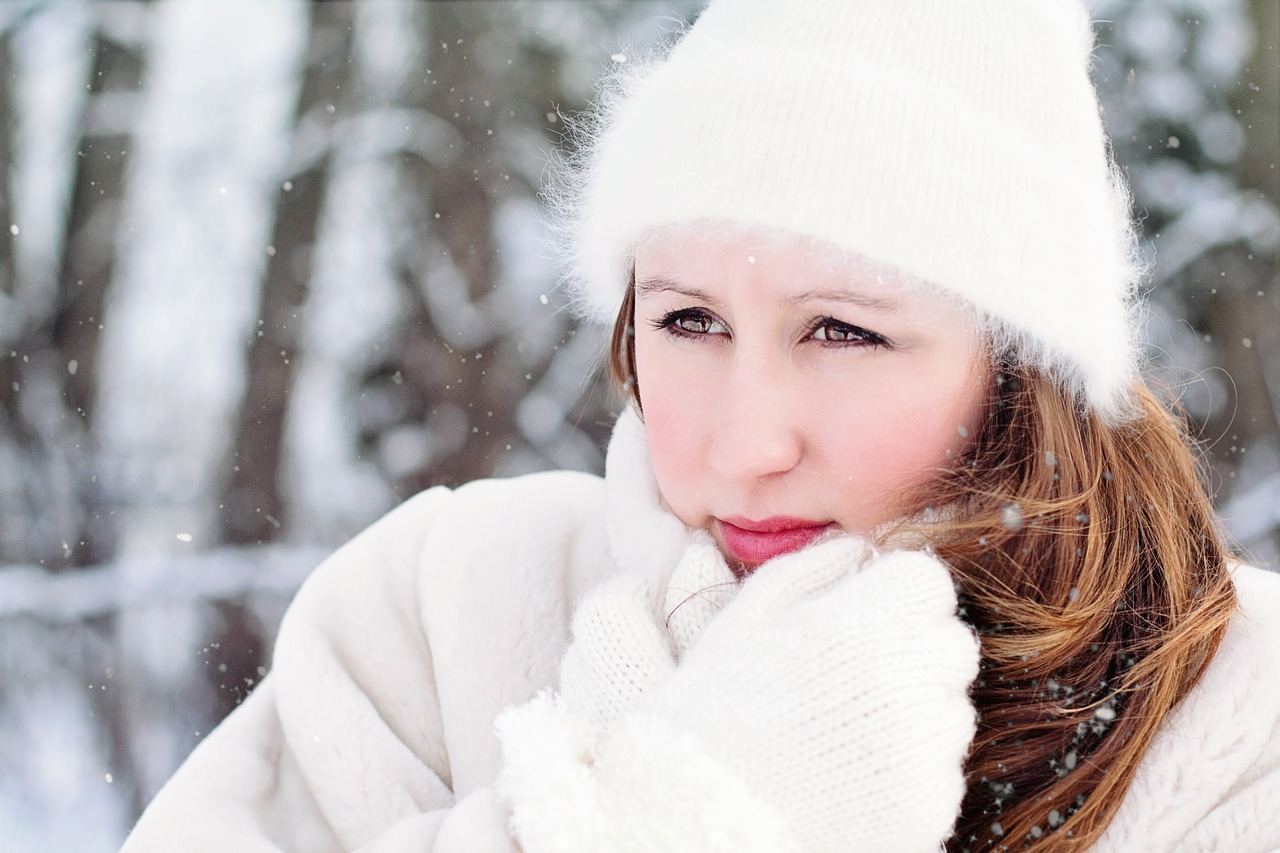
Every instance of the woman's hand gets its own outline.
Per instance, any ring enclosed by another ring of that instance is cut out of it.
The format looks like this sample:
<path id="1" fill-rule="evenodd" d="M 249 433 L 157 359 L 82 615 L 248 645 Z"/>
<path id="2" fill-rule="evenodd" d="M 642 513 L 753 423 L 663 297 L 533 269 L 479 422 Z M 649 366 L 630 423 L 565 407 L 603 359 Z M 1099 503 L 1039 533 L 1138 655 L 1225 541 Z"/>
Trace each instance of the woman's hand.
<path id="1" fill-rule="evenodd" d="M 560 665 L 560 693 L 569 712 L 601 729 L 634 707 L 640 696 L 675 670 L 676 661 L 706 625 L 738 592 L 739 582 L 708 537 L 686 550 L 670 578 L 661 608 L 656 607 L 642 578 L 621 575 L 589 593 L 575 609 L 572 626 L 573 641 Z"/>
<path id="2" fill-rule="evenodd" d="M 936 558 L 920 552 L 874 553 L 863 541 L 843 536 L 767 563 L 744 582 L 739 592 L 697 635 L 677 666 L 671 662 L 639 690 L 617 690 L 620 700 L 589 726 L 569 711 L 580 700 L 545 697 L 499 720 L 507 763 L 500 785 L 513 810 L 512 824 L 526 851 L 569 849 L 630 850 L 674 846 L 681 849 L 934 850 L 949 832 L 963 793 L 962 762 L 975 726 L 966 688 L 978 671 L 977 640 L 955 615 L 956 600 L 950 573 Z M 645 648 L 656 655 L 659 645 L 646 641 Z"/>
<path id="3" fill-rule="evenodd" d="M 917 550 L 876 555 L 862 541 L 842 537 L 766 564 L 744 583 L 740 594 L 706 628 L 671 677 L 644 697 L 635 713 L 654 717 L 675 730 L 695 733 L 700 748 L 742 778 L 756 795 L 778 809 L 808 850 L 847 849 L 851 838 L 868 849 L 933 850 L 949 832 L 964 792 L 962 763 L 974 731 L 974 712 L 966 693 L 979 668 L 975 635 L 955 616 L 956 600 L 951 574 L 938 559 Z"/>

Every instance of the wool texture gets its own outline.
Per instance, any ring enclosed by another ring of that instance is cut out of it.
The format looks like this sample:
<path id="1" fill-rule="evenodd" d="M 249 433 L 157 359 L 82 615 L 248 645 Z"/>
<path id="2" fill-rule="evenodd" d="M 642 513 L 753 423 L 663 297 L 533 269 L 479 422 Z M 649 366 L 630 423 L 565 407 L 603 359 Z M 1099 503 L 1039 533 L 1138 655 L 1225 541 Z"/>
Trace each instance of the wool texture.
<path id="1" fill-rule="evenodd" d="M 670 674 L 653 679 L 627 712 L 584 728 L 578 702 L 541 699 L 498 718 L 505 759 L 498 792 L 513 807 L 512 825 L 526 853 L 561 850 L 760 849 L 846 850 L 852 837 L 868 848 L 932 852 L 954 822 L 964 788 L 961 764 L 974 730 L 974 714 L 965 692 L 979 665 L 976 639 L 955 615 L 956 599 L 949 573 L 937 560 L 921 552 L 876 554 L 864 541 L 843 536 L 773 561 L 752 573 L 720 613 L 698 629 L 676 668 L 665 645 L 653 642 L 650 607 L 632 583 L 610 582 L 582 603 L 567 660 L 612 658 L 621 649 L 645 649 L 641 657 L 602 667 L 562 670 L 562 694 L 634 696 L 635 675 L 658 670 L 646 660 L 661 659 Z M 673 586 L 723 560 L 709 544 L 695 543 L 672 577 Z M 557 812 L 566 800 L 591 800 L 590 819 L 575 827 L 572 813 Z"/>

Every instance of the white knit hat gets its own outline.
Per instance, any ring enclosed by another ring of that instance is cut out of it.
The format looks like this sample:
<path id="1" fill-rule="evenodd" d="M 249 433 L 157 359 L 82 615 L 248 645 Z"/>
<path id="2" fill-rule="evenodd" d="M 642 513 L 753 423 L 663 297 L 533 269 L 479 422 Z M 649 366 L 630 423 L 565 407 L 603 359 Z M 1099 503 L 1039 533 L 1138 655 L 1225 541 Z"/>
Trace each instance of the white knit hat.
<path id="1" fill-rule="evenodd" d="M 1136 374 L 1135 252 L 1125 187 L 1111 166 L 1088 69 L 1092 40 L 1088 16 L 1075 0 L 714 0 L 665 58 L 624 70 L 607 81 L 595 122 L 585 128 L 583 152 L 558 197 L 567 239 L 569 285 L 584 314 L 611 323 L 621 302 L 636 241 L 653 228 L 714 219 L 808 235 L 894 267 L 961 297 L 979 308 L 997 348 L 1047 372 L 1080 401 L 1115 422 L 1128 416 L 1129 385 Z"/>

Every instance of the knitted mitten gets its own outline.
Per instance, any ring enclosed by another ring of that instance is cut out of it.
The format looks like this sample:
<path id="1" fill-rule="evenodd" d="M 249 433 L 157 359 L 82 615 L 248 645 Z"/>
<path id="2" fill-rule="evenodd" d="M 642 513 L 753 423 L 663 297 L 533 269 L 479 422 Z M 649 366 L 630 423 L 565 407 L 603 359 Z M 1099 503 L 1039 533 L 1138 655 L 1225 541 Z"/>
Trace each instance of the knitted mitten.
<path id="1" fill-rule="evenodd" d="M 708 541 L 689 546 L 673 573 L 666 589 L 662 611 L 655 611 L 644 579 L 625 575 L 614 578 L 586 595 L 575 610 L 572 625 L 573 640 L 560 665 L 560 693 L 569 712 L 600 729 L 634 706 L 643 693 L 675 669 L 673 655 L 678 658 L 706 624 L 738 590 L 738 582 L 715 547 Z"/>
<path id="2" fill-rule="evenodd" d="M 505 760 L 498 791 L 512 810 L 511 826 L 524 851 L 581 850 L 935 850 L 949 832 L 964 790 L 961 765 L 975 726 L 966 688 L 977 672 L 978 654 L 975 637 L 955 616 L 956 597 L 949 573 L 937 559 L 918 551 L 874 555 L 860 539 L 840 538 L 769 562 L 748 578 L 735 598 L 705 626 L 674 670 L 649 687 L 602 733 L 569 711 L 561 698 L 546 694 L 498 719 Z"/>
<path id="3" fill-rule="evenodd" d="M 622 574 L 586 595 L 576 608 L 572 624 L 573 640 L 560 664 L 560 695 L 567 710 L 594 729 L 602 729 L 635 705 L 642 693 L 674 671 L 675 665 L 668 640 L 656 620 L 649 593 L 642 578 Z"/>
<path id="4" fill-rule="evenodd" d="M 739 580 L 731 571 L 717 548 L 709 541 L 690 546 L 685 552 L 666 588 L 663 613 L 665 626 L 677 661 L 681 658 L 706 626 L 738 593 L 740 586 Z"/>

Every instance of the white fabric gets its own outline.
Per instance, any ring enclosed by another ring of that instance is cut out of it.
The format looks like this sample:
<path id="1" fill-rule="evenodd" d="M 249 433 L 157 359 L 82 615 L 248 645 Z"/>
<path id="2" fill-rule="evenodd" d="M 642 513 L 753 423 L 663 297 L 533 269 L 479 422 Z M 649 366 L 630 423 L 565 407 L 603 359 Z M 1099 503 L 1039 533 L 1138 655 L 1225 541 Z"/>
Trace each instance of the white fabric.
<path id="1" fill-rule="evenodd" d="M 624 575 L 610 581 L 588 595 L 575 610 L 572 632 L 574 639 L 560 665 L 560 695 L 563 702 L 556 704 L 594 731 L 602 730 L 635 706 L 643 694 L 668 677 L 676 668 L 669 640 L 656 620 L 645 587 L 633 577 Z"/>
<path id="2" fill-rule="evenodd" d="M 629 606 L 649 609 L 657 626 L 668 625 L 668 600 L 684 600 L 702 579 L 725 580 L 713 561 L 680 560 L 704 543 L 656 505 L 639 422 L 629 415 L 619 423 L 610 452 L 607 479 L 562 472 L 429 491 L 410 500 L 330 557 L 303 587 L 281 627 L 272 672 L 236 712 L 203 741 L 147 810 L 123 849 L 128 853 L 156 851 L 318 851 L 511 853 L 520 849 L 508 830 L 509 808 L 495 791 L 500 778 L 517 785 L 493 729 L 504 708 L 553 706 L 546 714 L 527 713 L 522 719 L 551 737 L 521 740 L 519 766 L 566 766 L 595 750 L 601 765 L 570 780 L 582 797 L 546 801 L 550 830 L 586 827 L 602 815 L 647 816 L 646 803 L 608 801 L 643 781 L 649 807 L 683 804 L 671 822 L 702 829 L 672 849 L 770 851 L 802 847 L 813 828 L 793 824 L 803 793 L 770 791 L 768 773 L 743 761 L 730 739 L 759 738 L 764 768 L 772 740 L 749 730 L 753 722 L 722 711 L 723 731 L 711 730 L 715 685 L 768 648 L 725 650 L 757 641 L 745 622 L 727 618 L 735 605 L 751 610 L 750 585 L 687 616 L 680 643 L 666 630 L 674 672 L 659 667 L 586 721 L 569 712 L 564 699 L 534 697 L 556 686 L 576 603 L 618 576 L 642 572 Z M 1280 844 L 1280 576 L 1243 567 L 1235 573 L 1243 607 L 1204 680 L 1163 729 L 1099 850 L 1274 852 Z M 844 582 L 789 607 L 764 594 L 768 637 L 785 638 L 796 614 L 822 610 Z M 865 660 L 848 647 L 829 652 L 852 672 L 872 671 L 883 653 L 874 637 Z M 835 738 L 830 729 L 800 718 L 786 737 L 814 732 L 818 747 Z M 905 849 L 850 836 L 841 850 Z M 878 563 L 869 563 L 849 584 L 873 580 Z M 916 725 L 927 738 L 935 717 L 931 706 Z M 927 636 L 916 652 L 937 667 Z M 940 801 L 928 819 L 951 815 L 952 804 Z M 948 758 L 931 784 L 947 784 Z M 849 593 L 851 614 L 871 618 Z M 887 613 L 899 605 L 876 592 Z M 912 839 L 914 822 L 898 839 Z"/>
<path id="3" fill-rule="evenodd" d="M 673 672 L 676 662 L 706 625 L 737 593 L 739 582 L 706 535 L 694 534 L 668 583 L 661 620 L 656 619 L 645 584 L 636 575 L 622 574 L 589 593 L 575 609 L 572 628 L 573 640 L 560 665 L 560 691 L 566 711 L 600 731 L 635 706 L 642 695 Z"/>
<path id="4" fill-rule="evenodd" d="M 774 850 L 841 851 L 856 847 L 869 850 L 933 851 L 952 826 L 964 791 L 962 761 L 974 732 L 974 711 L 965 694 L 978 669 L 977 639 L 957 618 L 953 581 L 943 564 L 922 552 L 875 553 L 861 540 L 838 538 L 761 566 L 691 645 L 677 667 L 650 619 L 647 604 L 626 577 L 605 585 L 579 606 L 569 656 L 611 661 L 610 665 L 562 669 L 563 704 L 542 700 L 499 717 L 506 761 L 498 786 L 513 808 L 513 826 L 525 851 L 674 849 L 697 838 L 707 850 L 758 849 L 764 837 Z M 605 694 L 624 702 L 589 702 L 590 708 L 626 704 L 639 673 L 651 682 L 628 714 L 606 717 L 603 731 L 583 732 L 580 696 Z M 713 546 L 696 543 L 681 561 L 672 583 L 690 568 L 723 564 Z M 726 768 L 739 788 L 727 808 L 708 800 L 707 790 L 723 791 Z M 615 655 L 639 649 L 639 660 L 665 662 L 666 678 L 660 665 L 629 666 Z M 572 748 L 546 749 L 557 741 Z M 746 811 L 736 800 L 753 802 Z"/>
<path id="5" fill-rule="evenodd" d="M 978 307 L 999 347 L 1014 345 L 1022 360 L 1046 370 L 1110 420 L 1124 419 L 1136 362 L 1133 292 L 1137 278 L 1126 188 L 1110 165 L 1096 99 L 1088 74 L 1092 37 L 1087 14 L 1075 0 L 714 0 L 665 59 L 647 62 L 634 56 L 604 83 L 599 112 L 580 132 L 583 154 L 573 160 L 552 200 L 559 206 L 571 292 L 584 314 L 610 324 L 618 312 L 636 244 L 656 227 L 711 221 L 759 226 L 814 238 L 936 285 Z"/>

